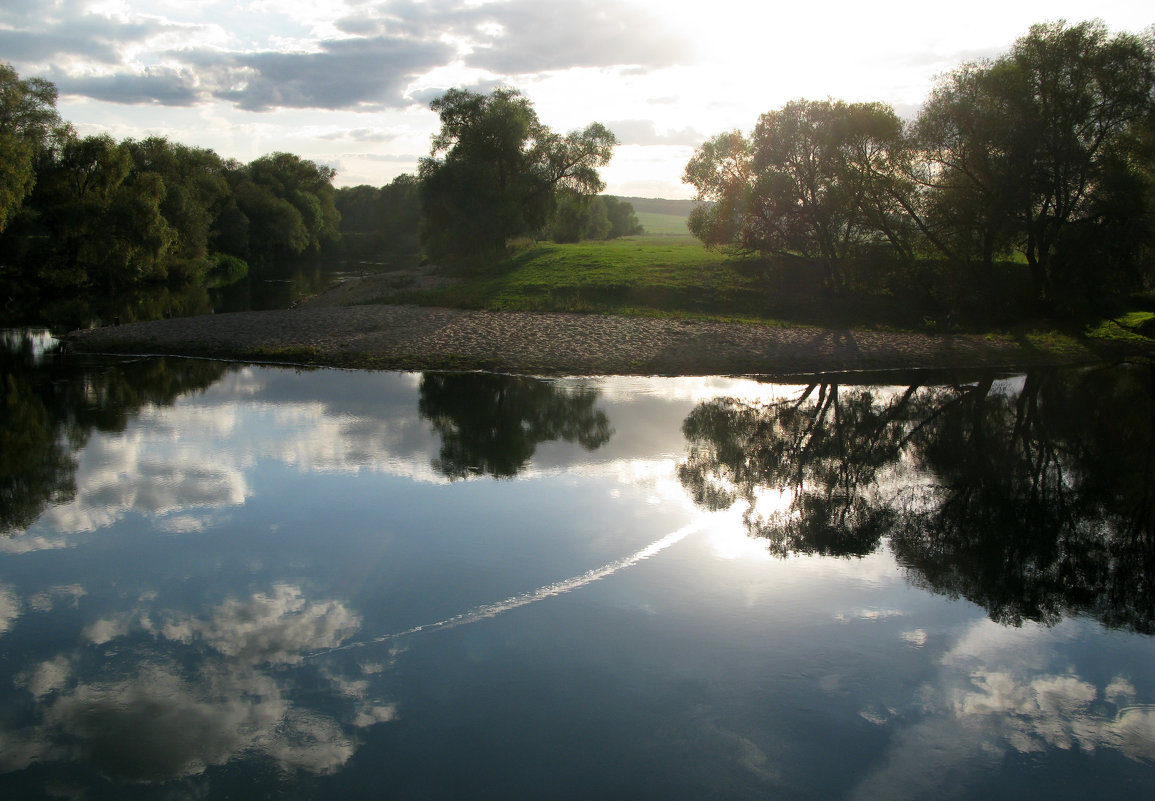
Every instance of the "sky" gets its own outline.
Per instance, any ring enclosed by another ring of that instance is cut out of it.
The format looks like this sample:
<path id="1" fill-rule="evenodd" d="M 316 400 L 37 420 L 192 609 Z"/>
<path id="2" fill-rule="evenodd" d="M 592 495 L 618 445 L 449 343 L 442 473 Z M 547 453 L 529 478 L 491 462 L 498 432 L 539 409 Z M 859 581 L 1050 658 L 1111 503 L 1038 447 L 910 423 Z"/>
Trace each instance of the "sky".
<path id="1" fill-rule="evenodd" d="M 428 103 L 449 88 L 515 87 L 530 99 L 543 123 L 562 133 L 602 121 L 621 141 L 613 160 L 602 172 L 609 194 L 682 199 L 693 195 L 680 176 L 695 147 L 713 135 L 734 129 L 751 132 L 759 116 L 797 98 L 888 102 L 903 116 L 913 116 L 939 76 L 964 62 L 1001 55 L 1036 22 L 1101 18 L 1112 32 L 1142 32 L 1155 23 L 1155 14 L 1137 0 L 972 0 L 962 5 L 894 0 L 876 2 L 733 0 L 198 0 L 5 0 L 0 5 L 0 58 L 24 77 L 46 77 L 59 87 L 58 110 L 82 135 L 108 133 L 119 139 L 158 135 L 245 162 L 274 151 L 288 151 L 337 169 L 336 185 L 383 185 L 401 173 L 414 172 L 439 124 Z"/>

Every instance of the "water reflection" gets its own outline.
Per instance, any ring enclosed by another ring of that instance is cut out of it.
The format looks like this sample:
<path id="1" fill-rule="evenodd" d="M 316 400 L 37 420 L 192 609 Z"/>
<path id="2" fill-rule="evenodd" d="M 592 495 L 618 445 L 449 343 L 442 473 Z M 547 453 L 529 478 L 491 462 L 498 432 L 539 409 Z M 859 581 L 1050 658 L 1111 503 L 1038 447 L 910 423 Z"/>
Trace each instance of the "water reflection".
<path id="1" fill-rule="evenodd" d="M 597 449 L 608 442 L 613 433 L 605 412 L 596 408 L 599 391 L 589 386 L 564 386 L 552 381 L 526 377 L 473 373 L 464 374 L 426 373 L 421 378 L 418 407 L 421 416 L 429 421 L 441 438 L 440 454 L 433 467 L 453 480 L 479 474 L 508 478 L 523 470 L 541 442 L 556 440 L 579 443 L 586 451 Z"/>
<path id="2" fill-rule="evenodd" d="M 1089 614 L 1106 624 L 1151 633 L 1155 628 L 1155 597 L 1149 591 L 1155 572 L 1155 366 L 1132 366 L 1077 371 L 1035 370 L 1018 382 L 997 382 L 992 378 L 956 386 L 876 390 L 821 383 L 808 386 L 796 396 L 765 403 L 724 397 L 699 404 L 683 423 L 690 451 L 679 467 L 679 478 L 698 504 L 714 510 L 742 503 L 748 534 L 767 539 L 771 552 L 858 556 L 872 552 L 885 539 L 917 585 L 982 605 L 996 621 L 1018 625 L 1027 620 L 1055 623 L 1065 614 Z"/>
<path id="3" fill-rule="evenodd" d="M 133 782 L 163 782 L 195 776 L 244 754 L 257 755 L 284 770 L 329 773 L 342 765 L 354 754 L 354 729 L 393 718 L 393 705 L 371 698 L 364 683 L 331 675 L 314 675 L 311 680 L 347 701 L 342 719 L 294 702 L 289 684 L 275 668 L 300 663 L 306 650 L 322 645 L 334 645 L 358 629 L 361 619 L 338 601 L 308 602 L 299 587 L 282 584 L 244 599 L 228 599 L 202 617 L 159 609 L 149 602 L 116 620 L 98 619 L 84 630 L 81 647 L 28 666 L 14 676 L 14 684 L 30 693 L 34 702 L 22 710 L 27 725 L 0 731 L 0 771 L 11 772 L 40 763 L 83 761 L 105 778 Z M 100 655 L 82 643 L 103 646 Z"/>
<path id="4" fill-rule="evenodd" d="M 941 385 L 867 386 L 819 380 L 805 387 L 732 379 L 533 379 L 496 376 L 302 371 L 156 359 L 67 363 L 43 340 L 16 337 L 5 367 L 5 443 L 30 434 L 10 420 L 42 420 L 41 457 L 3 450 L 5 535 L 0 554 L 0 797 L 355 797 L 391 790 L 405 797 L 557 797 L 900 798 L 1104 794 L 1120 797 L 1150 781 L 1155 755 L 1155 641 L 1150 632 L 1152 369 L 1049 371 Z M 846 757 L 830 764 L 831 743 Z"/>
<path id="5" fill-rule="evenodd" d="M 744 522 L 750 535 L 765 538 L 775 554 L 810 553 L 837 556 L 864 555 L 873 551 L 892 520 L 891 510 L 871 497 L 878 471 L 898 461 L 903 430 L 897 424 L 915 389 L 894 397 L 880 397 L 868 388 L 844 389 L 834 382 L 808 385 L 798 397 L 763 403 L 724 397 L 702 403 L 691 412 L 682 427 L 690 448 L 677 473 L 697 503 L 711 509 L 724 509 L 741 500 L 745 505 Z"/>
<path id="6" fill-rule="evenodd" d="M 28 528 L 48 505 L 64 503 L 75 495 L 75 452 L 84 447 L 93 431 L 112 432 L 123 431 L 128 421 L 146 405 L 169 405 L 180 397 L 216 382 L 229 368 L 222 363 L 149 359 L 133 361 L 93 362 L 79 361 L 61 354 L 46 332 L 20 330 L 3 332 L 0 347 L 0 497 L 0 535 Z"/>

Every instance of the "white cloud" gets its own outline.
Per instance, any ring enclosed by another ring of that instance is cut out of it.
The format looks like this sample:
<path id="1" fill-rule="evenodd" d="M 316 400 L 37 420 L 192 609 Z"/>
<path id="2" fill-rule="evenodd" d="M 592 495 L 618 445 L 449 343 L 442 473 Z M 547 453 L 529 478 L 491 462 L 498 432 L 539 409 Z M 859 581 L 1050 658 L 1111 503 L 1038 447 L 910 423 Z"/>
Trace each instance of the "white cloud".
<path id="1" fill-rule="evenodd" d="M 350 702 L 341 720 L 290 701 L 290 684 L 299 674 L 282 670 L 272 675 L 262 665 L 299 665 L 307 651 L 337 645 L 359 625 L 359 618 L 338 601 L 307 601 L 298 587 L 278 584 L 271 592 L 225 602 L 210 611 L 207 619 L 164 612 L 163 636 L 171 647 L 163 656 L 152 649 L 135 664 L 78 669 L 83 651 L 33 663 L 16 674 L 15 683 L 32 695 L 34 722 L 16 730 L 0 730 L 0 772 L 19 770 L 33 763 L 85 760 L 103 775 L 116 780 L 162 782 L 193 776 L 243 755 L 266 757 L 285 772 L 329 773 L 343 766 L 356 750 L 351 731 L 396 719 L 396 706 L 376 696 L 365 678 L 346 679 L 324 670 L 321 677 Z M 90 642 L 103 645 L 138 630 L 160 634 L 149 615 L 139 610 L 92 622 L 82 635 Z M 198 643 L 209 644 L 210 650 L 195 648 Z"/>
<path id="2" fill-rule="evenodd" d="M 120 137 L 148 135 L 179 110 L 214 106 L 224 110 L 215 126 L 176 125 L 172 135 L 245 161 L 272 150 L 288 150 L 316 160 L 333 159 L 323 140 L 301 141 L 299 121 L 282 113 L 292 109 L 357 117 L 347 127 L 364 128 L 454 86 L 486 87 L 506 82 L 527 92 L 549 125 L 568 130 L 595 120 L 638 120 L 640 127 L 622 138 L 654 151 L 654 159 L 622 158 L 605 173 L 611 194 L 690 196 L 679 177 L 689 154 L 667 146 L 737 127 L 750 130 L 760 114 L 801 96 L 890 101 L 909 111 L 923 100 L 936 75 L 968 59 L 1002 52 L 1034 22 L 1063 18 L 1076 22 L 1091 15 L 1079 0 L 1043 0 L 1013 4 L 979 0 L 962 15 L 909 0 L 897 0 L 881 8 L 852 3 L 790 4 L 719 0 L 709 4 L 655 0 L 576 0 L 565 5 L 534 0 L 402 0 L 255 2 L 119 0 L 115 2 L 11 0 L 0 7 L 0 52 L 22 72 L 55 79 L 65 93 L 60 107 L 77 128 L 113 130 Z M 1128 0 L 1103 0 L 1092 11 L 1114 30 L 1141 30 L 1151 22 L 1145 7 Z M 398 161 L 364 159 L 340 182 L 384 184 L 397 174 Z M 410 138 L 378 142 L 368 155 L 385 156 L 421 151 Z M 258 140 L 236 133 L 257 117 L 272 121 L 267 138 Z M 426 145 L 437 119 L 420 109 L 416 139 Z"/>
<path id="3" fill-rule="evenodd" d="M 44 592 L 36 594 L 28 598 L 28 604 L 34 610 L 40 612 L 50 611 L 62 602 L 75 608 L 78 604 L 79 599 L 87 595 L 87 591 L 80 583 L 53 587 Z"/>
<path id="4" fill-rule="evenodd" d="M 0 636 L 8 631 L 20 616 L 21 612 L 21 606 L 19 598 L 14 588 L 9 585 L 0 584 Z"/>
<path id="5" fill-rule="evenodd" d="M 15 680 L 16 686 L 25 688 L 34 696 L 38 698 L 65 687 L 72 673 L 71 663 L 67 657 L 62 655 L 52 659 L 38 664 L 32 668 L 18 674 Z"/>
<path id="6" fill-rule="evenodd" d="M 338 601 L 308 603 L 299 587 L 281 584 L 274 587 L 271 594 L 257 593 L 243 601 L 230 599 L 215 608 L 207 620 L 177 616 L 162 625 L 160 631 L 166 638 L 185 643 L 201 640 L 224 655 L 243 664 L 298 664 L 307 652 L 336 647 L 359 627 L 361 619 Z"/>

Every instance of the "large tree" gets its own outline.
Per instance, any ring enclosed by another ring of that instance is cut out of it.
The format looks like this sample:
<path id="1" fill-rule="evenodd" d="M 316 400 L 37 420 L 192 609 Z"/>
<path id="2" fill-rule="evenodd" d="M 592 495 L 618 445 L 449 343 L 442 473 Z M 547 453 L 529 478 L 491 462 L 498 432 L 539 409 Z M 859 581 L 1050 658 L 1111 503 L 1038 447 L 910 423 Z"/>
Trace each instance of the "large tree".
<path id="1" fill-rule="evenodd" d="M 6 225 L 33 187 L 37 157 L 54 136 L 61 135 L 66 129 L 55 108 L 57 93 L 54 84 L 40 78 L 21 79 L 9 65 L 0 63 L 0 232 Z"/>
<path id="2" fill-rule="evenodd" d="M 484 257 L 501 252 L 512 238 L 542 231 L 555 208 L 557 193 L 563 190 L 585 195 L 598 193 L 604 186 L 596 170 L 609 162 L 617 139 L 605 126 L 595 123 L 565 135 L 557 134 L 541 123 L 530 101 L 514 89 L 498 89 L 485 95 L 454 88 L 430 104 L 440 117 L 441 129 L 433 139 L 430 156 L 422 160 L 419 167 L 423 216 L 422 239 L 430 255 L 461 259 Z"/>
<path id="3" fill-rule="evenodd" d="M 1024 252 L 1040 300 L 1053 301 L 1059 254 L 1066 248 L 1078 247 L 1084 270 L 1099 270 L 1094 253 L 1106 244 L 1106 219 L 1128 209 L 1135 223 L 1143 217 L 1142 166 L 1131 150 L 1135 126 L 1151 120 L 1155 71 L 1151 48 L 1139 37 L 1129 34 L 1110 35 L 1102 22 L 1086 22 L 1073 26 L 1059 22 L 1033 26 L 1006 55 L 990 63 L 964 65 L 946 77 L 931 95 L 918 121 L 919 138 L 930 161 L 929 182 L 938 224 L 963 251 L 988 262 L 1012 246 Z M 1129 196 L 1122 207 L 1116 202 L 1121 194 Z"/>
<path id="4" fill-rule="evenodd" d="M 336 173 L 334 169 L 289 153 L 279 152 L 260 157 L 241 170 L 232 173 L 237 204 L 247 220 L 249 235 L 249 252 L 255 256 L 269 258 L 319 251 L 325 243 L 338 239 L 340 216 L 336 209 L 332 181 Z"/>
<path id="5" fill-rule="evenodd" d="M 908 256 L 911 249 L 892 162 L 906 153 L 902 124 L 891 108 L 882 104 L 799 100 L 762 115 L 750 139 L 735 131 L 710 139 L 698 149 L 685 169 L 684 180 L 697 188 L 697 199 L 703 203 L 690 217 L 691 231 L 708 244 L 735 244 L 767 254 L 799 256 L 820 267 L 832 288 L 843 285 L 845 261 L 879 245 Z"/>

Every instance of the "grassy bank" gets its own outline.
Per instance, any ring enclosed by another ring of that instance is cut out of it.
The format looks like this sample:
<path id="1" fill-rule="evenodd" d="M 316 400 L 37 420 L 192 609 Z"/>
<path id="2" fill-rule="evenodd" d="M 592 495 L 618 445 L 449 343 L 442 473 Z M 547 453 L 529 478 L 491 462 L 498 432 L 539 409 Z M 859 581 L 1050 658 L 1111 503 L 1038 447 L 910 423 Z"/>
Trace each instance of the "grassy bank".
<path id="1" fill-rule="evenodd" d="M 904 274 L 859 275 L 854 290 L 835 295 L 824 287 L 818 270 L 797 260 L 761 258 L 708 249 L 685 231 L 683 217 L 650 213 L 647 235 L 604 241 L 561 245 L 550 243 L 529 244 L 506 261 L 457 274 L 449 285 L 418 292 L 401 288 L 373 297 L 371 301 L 510 311 L 557 311 L 707 319 L 772 325 L 934 333 L 974 333 L 1026 342 L 1056 352 L 1084 338 L 1150 343 L 1142 323 L 1153 315 L 1144 311 L 1115 321 L 1098 319 L 1062 322 L 1022 313 L 1031 306 L 1030 284 L 1025 265 L 1007 262 L 980 276 L 950 276 L 941 266 L 926 265 Z M 665 230 L 653 224 L 660 217 L 668 217 Z"/>

